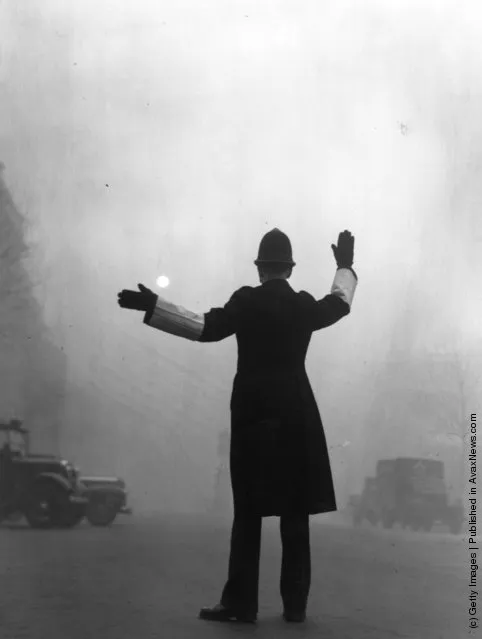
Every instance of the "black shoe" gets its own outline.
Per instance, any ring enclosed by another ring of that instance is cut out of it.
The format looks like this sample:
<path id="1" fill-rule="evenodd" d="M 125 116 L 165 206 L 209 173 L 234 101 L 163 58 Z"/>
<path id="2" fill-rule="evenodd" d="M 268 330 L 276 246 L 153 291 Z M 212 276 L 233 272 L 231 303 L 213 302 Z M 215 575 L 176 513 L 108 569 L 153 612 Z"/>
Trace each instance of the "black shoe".
<path id="1" fill-rule="evenodd" d="M 285 609 L 283 613 L 283 617 L 286 622 L 304 622 L 306 619 L 306 612 L 304 611 L 290 611 Z"/>
<path id="2" fill-rule="evenodd" d="M 257 615 L 249 614 L 233 610 L 233 609 L 224 607 L 220 602 L 213 607 L 205 607 L 200 610 L 199 617 L 200 619 L 224 622 L 234 621 L 248 623 L 256 623 Z"/>

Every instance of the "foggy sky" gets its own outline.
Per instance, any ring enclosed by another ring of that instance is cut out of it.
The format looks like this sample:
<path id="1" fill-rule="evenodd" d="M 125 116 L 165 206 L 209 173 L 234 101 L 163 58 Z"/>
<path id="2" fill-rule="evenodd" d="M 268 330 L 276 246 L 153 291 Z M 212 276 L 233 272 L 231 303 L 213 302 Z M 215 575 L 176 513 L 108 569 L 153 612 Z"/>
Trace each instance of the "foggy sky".
<path id="1" fill-rule="evenodd" d="M 335 271 L 330 245 L 345 227 L 355 233 L 355 265 L 360 281 L 350 317 L 314 336 L 307 364 L 334 458 L 337 487 L 347 489 L 347 466 L 354 455 L 344 443 L 370 448 L 366 419 L 375 390 L 373 379 L 393 346 L 430 353 L 453 349 L 480 357 L 480 261 L 482 56 L 481 13 L 476 2 L 395 0 L 290 2 L 100 0 L 72 3 L 50 0 L 3 0 L 0 6 L 0 159 L 5 165 L 5 179 L 18 206 L 28 216 L 32 249 L 30 269 L 47 321 L 68 357 L 70 388 L 82 389 L 86 400 L 66 398 L 64 444 L 67 453 L 127 476 L 139 486 L 155 477 L 169 499 L 174 472 L 179 472 L 177 493 L 190 504 L 199 497 L 193 485 L 207 486 L 215 464 L 216 434 L 227 426 L 230 383 L 235 366 L 235 339 L 212 345 L 193 344 L 143 327 L 140 315 L 118 309 L 115 293 L 141 282 L 153 288 L 159 274 L 169 275 L 172 285 L 160 294 L 201 313 L 224 304 L 236 287 L 257 284 L 254 260 L 261 235 L 275 225 L 290 235 L 297 264 L 291 281 L 294 289 L 306 289 L 319 298 L 328 293 Z M 158 461 L 168 451 L 190 475 Z"/>

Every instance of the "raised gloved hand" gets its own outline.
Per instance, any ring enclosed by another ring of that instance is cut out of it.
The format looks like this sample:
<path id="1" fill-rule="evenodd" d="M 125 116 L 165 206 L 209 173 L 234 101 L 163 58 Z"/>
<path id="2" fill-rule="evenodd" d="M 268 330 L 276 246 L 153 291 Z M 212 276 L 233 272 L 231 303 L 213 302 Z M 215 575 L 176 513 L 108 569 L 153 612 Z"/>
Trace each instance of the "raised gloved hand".
<path id="1" fill-rule="evenodd" d="M 139 283 L 138 286 L 140 292 L 125 289 L 118 293 L 118 304 L 123 308 L 142 311 L 149 311 L 153 309 L 156 303 L 158 296 L 152 291 Z"/>
<path id="2" fill-rule="evenodd" d="M 342 232 L 340 232 L 337 245 L 331 245 L 338 268 L 352 268 L 354 257 L 354 237 L 347 229 Z"/>

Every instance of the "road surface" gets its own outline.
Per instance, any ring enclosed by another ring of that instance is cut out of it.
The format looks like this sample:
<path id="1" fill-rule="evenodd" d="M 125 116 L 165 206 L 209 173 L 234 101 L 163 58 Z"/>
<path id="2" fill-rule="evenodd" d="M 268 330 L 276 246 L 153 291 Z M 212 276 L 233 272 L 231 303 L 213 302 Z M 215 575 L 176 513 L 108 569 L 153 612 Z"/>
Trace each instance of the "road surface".
<path id="1" fill-rule="evenodd" d="M 276 518 L 265 520 L 263 531 L 259 620 L 256 626 L 208 622 L 197 619 L 199 607 L 217 602 L 226 575 L 230 525 L 201 516 L 134 515 L 120 520 L 109 529 L 96 529 L 84 524 L 73 530 L 33 531 L 22 525 L 0 527 L 0 639 L 182 639 L 189 638 L 210 639 L 245 636 L 274 639 L 297 636 L 332 639 L 461 639 L 467 636 L 466 544 L 463 539 L 443 533 L 428 534 L 366 529 L 311 522 L 313 575 L 307 622 L 301 625 L 284 623 L 280 616 L 281 604 L 278 589 L 280 561 L 280 542 Z"/>

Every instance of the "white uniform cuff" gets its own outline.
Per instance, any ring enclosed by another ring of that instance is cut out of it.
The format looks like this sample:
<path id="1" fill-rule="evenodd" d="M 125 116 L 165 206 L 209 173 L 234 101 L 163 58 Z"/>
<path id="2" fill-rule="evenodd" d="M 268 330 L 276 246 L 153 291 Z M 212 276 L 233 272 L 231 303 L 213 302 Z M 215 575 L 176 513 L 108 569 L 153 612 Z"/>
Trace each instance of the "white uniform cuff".
<path id="1" fill-rule="evenodd" d="M 198 314 L 190 311 L 181 306 L 176 305 L 158 296 L 157 302 L 152 315 L 146 323 L 152 327 L 167 333 L 195 341 L 198 341 L 204 329 L 204 314 Z"/>
<path id="2" fill-rule="evenodd" d="M 357 284 L 357 280 L 352 271 L 346 268 L 339 268 L 336 272 L 331 290 L 331 293 L 341 298 L 351 306 Z"/>

